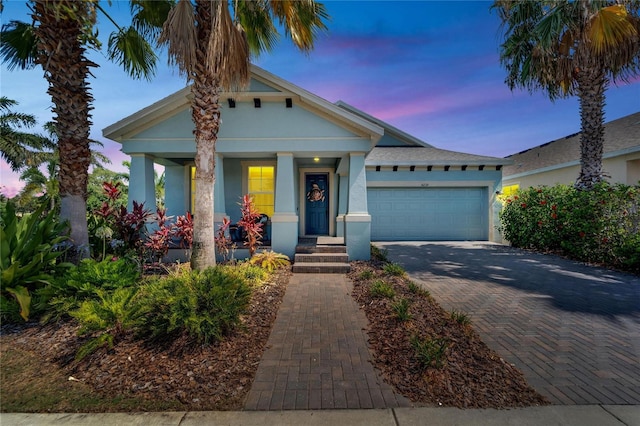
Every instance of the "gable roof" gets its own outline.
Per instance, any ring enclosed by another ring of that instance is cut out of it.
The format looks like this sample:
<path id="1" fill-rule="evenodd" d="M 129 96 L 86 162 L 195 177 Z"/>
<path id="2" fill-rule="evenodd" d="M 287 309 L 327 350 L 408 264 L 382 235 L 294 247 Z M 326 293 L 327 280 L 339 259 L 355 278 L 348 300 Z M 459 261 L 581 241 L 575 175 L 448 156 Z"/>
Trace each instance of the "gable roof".
<path id="1" fill-rule="evenodd" d="M 580 132 L 567 136 L 506 157 L 514 161 L 512 165 L 505 167 L 503 175 L 507 177 L 536 170 L 575 162 L 580 160 Z M 640 112 L 605 123 L 604 142 L 604 158 L 636 152 L 640 152 Z"/>
<path id="2" fill-rule="evenodd" d="M 257 97 L 268 99 L 282 99 L 291 98 L 300 105 L 324 117 L 371 139 L 373 147 L 378 140 L 383 136 L 384 131 L 379 125 L 351 112 L 278 77 L 254 65 L 251 65 L 251 78 L 259 84 L 254 84 L 246 91 L 221 93 L 221 97 L 239 100 Z M 189 108 L 191 104 L 191 94 L 190 87 L 186 87 L 103 129 L 103 136 L 118 142 L 122 142 L 133 136 L 170 117 Z"/>

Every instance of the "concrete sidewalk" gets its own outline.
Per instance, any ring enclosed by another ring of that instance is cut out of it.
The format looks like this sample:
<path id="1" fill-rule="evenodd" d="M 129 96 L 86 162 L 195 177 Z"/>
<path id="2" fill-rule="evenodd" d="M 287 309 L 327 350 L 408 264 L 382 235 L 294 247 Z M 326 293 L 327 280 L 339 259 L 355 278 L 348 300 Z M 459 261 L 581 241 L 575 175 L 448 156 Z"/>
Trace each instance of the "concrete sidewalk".
<path id="1" fill-rule="evenodd" d="M 6 413 L 0 414 L 0 422 L 3 426 L 50 425 L 89 426 L 93 425 L 108 426 L 162 425 L 174 426 L 224 425 L 263 426 L 267 425 L 292 426 L 348 425 L 357 426 L 398 426 L 431 425 L 448 426 L 459 425 L 498 426 L 509 425 L 526 426 L 530 425 L 559 426 L 640 426 L 640 406 L 628 406 L 587 405 L 589 406 L 556 406 L 534 407 L 504 410 L 487 409 L 477 410 L 464 410 L 453 408 L 407 408 L 356 410 L 325 410 L 214 412 L 188 412 L 83 414 L 24 414 Z"/>

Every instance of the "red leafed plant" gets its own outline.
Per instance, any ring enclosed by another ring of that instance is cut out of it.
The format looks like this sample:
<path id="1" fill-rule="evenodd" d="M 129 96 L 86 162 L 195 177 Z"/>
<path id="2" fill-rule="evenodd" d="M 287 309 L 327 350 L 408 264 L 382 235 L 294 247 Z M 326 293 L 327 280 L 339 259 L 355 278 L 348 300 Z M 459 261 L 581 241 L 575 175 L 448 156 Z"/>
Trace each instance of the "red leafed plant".
<path id="1" fill-rule="evenodd" d="M 244 245 L 249 249 L 249 256 L 252 256 L 260 245 L 262 237 L 262 228 L 263 224 L 259 222 L 261 216 L 260 212 L 256 209 L 251 196 L 248 194 L 243 196 L 242 201 L 240 204 L 241 208 L 241 218 L 238 222 L 238 225 L 241 226 L 246 234 Z"/>
<path id="2" fill-rule="evenodd" d="M 215 243 L 217 252 L 222 256 L 226 261 L 229 253 L 229 239 L 226 235 L 226 231 L 229 227 L 231 223 L 227 217 L 223 218 L 223 223 L 219 227 L 215 239 Z"/>
<path id="3" fill-rule="evenodd" d="M 144 247 L 151 252 L 151 255 L 154 261 L 160 261 L 168 253 L 170 240 L 173 236 L 173 227 L 168 223 L 170 219 L 166 214 L 166 209 L 157 208 L 156 220 L 158 227 L 148 238 L 144 243 Z"/>
<path id="4" fill-rule="evenodd" d="M 185 249 L 191 247 L 193 240 L 193 218 L 190 212 L 188 212 L 183 216 L 178 216 L 172 228 L 173 235 L 180 240 L 180 246 Z"/>

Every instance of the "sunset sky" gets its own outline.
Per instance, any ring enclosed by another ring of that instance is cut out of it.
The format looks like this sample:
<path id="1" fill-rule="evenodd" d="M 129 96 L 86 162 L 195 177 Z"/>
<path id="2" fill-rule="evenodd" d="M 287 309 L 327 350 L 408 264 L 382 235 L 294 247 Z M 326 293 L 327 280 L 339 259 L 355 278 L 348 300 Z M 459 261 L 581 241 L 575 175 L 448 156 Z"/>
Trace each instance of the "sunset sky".
<path id="1" fill-rule="evenodd" d="M 491 2 L 479 1 L 325 1 L 331 19 L 328 23 L 329 31 L 320 37 L 310 55 L 299 53 L 283 36 L 276 50 L 253 60 L 260 67 L 332 102 L 342 100 L 438 148 L 483 155 L 502 157 L 578 132 L 580 128 L 578 100 L 574 98 L 552 102 L 541 92 L 532 95 L 525 91 L 511 92 L 504 83 L 506 73 L 499 64 L 500 24 L 496 13 L 489 10 Z M 104 143 L 104 151 L 112 161 L 111 169 L 121 170 L 121 162 L 129 158 L 119 151 L 120 145 L 102 138 L 103 128 L 184 87 L 186 81 L 166 64 L 166 55 L 162 54 L 155 78 L 150 82 L 133 80 L 106 59 L 104 53 L 91 52 L 91 59 L 100 65 L 90 83 L 95 97 L 91 137 Z M 39 121 L 38 132 L 51 117 L 51 103 L 41 69 L 8 72 L 4 64 L 0 70 L 0 91 L 2 96 L 18 101 L 17 111 L 35 115 Z M 640 111 L 640 79 L 636 78 L 632 84 L 612 86 L 607 90 L 606 122 Z M 17 176 L 10 172 L 6 163 L 0 162 L 0 191 L 9 197 L 21 188 Z M 2 24 L 12 20 L 30 20 L 25 2 L 12 0 L 5 3 Z M 129 22 L 129 2 L 114 0 L 108 10 L 117 21 L 125 25 Z M 100 35 L 105 42 L 114 27 L 105 17 L 99 16 Z"/>

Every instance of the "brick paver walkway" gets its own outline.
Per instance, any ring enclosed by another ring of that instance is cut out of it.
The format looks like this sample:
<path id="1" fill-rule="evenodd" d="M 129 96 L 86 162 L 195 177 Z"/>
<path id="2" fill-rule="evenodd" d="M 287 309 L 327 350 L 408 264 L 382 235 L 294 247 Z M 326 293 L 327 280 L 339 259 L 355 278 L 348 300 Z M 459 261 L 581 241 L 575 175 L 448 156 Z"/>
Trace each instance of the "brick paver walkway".
<path id="1" fill-rule="evenodd" d="M 445 309 L 463 311 L 470 315 L 473 326 L 487 344 L 504 358 L 522 370 L 530 384 L 556 404 L 640 404 L 640 277 L 588 266 L 556 257 L 530 253 L 504 246 L 487 243 L 456 243 L 386 243 L 378 245 L 387 249 L 391 260 L 401 263 L 413 279 L 422 283 Z"/>
<path id="2" fill-rule="evenodd" d="M 253 384 L 245 403 L 245 410 L 331 409 L 346 408 L 390 408 L 410 405 L 409 401 L 393 392 L 392 388 L 383 382 L 372 366 L 364 329 L 367 324 L 366 317 L 351 297 L 352 284 L 343 274 L 294 274 L 290 281 Z"/>

